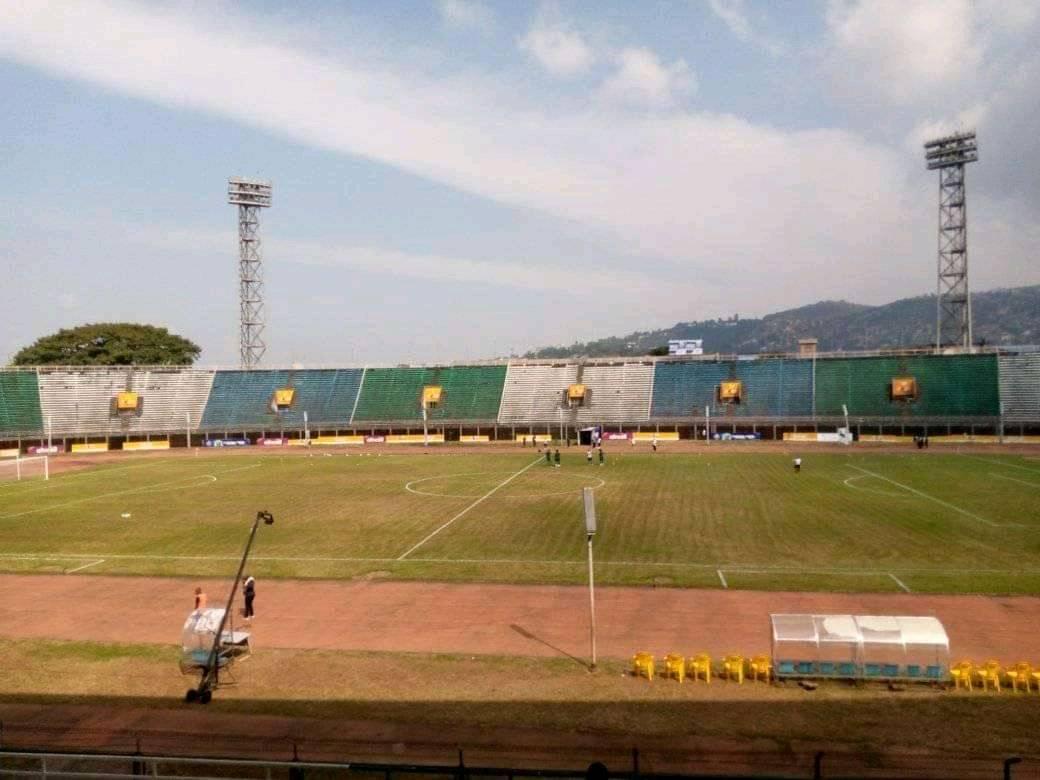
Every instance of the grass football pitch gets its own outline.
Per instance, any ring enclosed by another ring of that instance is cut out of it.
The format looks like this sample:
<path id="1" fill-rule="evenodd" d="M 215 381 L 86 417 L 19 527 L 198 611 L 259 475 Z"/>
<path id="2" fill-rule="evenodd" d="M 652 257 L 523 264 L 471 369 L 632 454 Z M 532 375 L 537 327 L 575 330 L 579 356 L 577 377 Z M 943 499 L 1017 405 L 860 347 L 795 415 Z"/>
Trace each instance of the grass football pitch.
<path id="1" fill-rule="evenodd" d="M 270 510 L 278 521 L 257 536 L 250 570 L 261 577 L 387 578 L 532 583 L 582 583 L 587 577 L 580 488 L 595 487 L 600 530 L 594 541 L 598 583 L 753 589 L 1040 594 L 1040 460 L 1019 455 L 856 451 L 810 452 L 796 475 L 787 454 L 743 451 L 720 445 L 717 450 L 685 454 L 608 451 L 606 465 L 586 464 L 584 450 L 564 450 L 562 468 L 549 467 L 530 450 L 470 453 L 450 449 L 365 455 L 340 451 L 284 454 L 236 452 L 122 460 L 40 479 L 0 483 L 0 571 L 203 576 L 231 574 L 257 510 Z"/>

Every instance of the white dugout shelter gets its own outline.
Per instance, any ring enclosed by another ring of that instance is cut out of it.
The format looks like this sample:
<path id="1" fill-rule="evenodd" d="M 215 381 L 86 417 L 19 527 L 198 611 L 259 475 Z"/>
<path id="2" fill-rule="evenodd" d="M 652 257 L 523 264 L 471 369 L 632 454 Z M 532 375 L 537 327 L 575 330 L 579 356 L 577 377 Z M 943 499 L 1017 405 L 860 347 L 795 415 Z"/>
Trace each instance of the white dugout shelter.
<path id="1" fill-rule="evenodd" d="M 827 678 L 938 681 L 949 677 L 949 639 L 941 622 L 935 617 L 772 614 L 772 665 L 777 678 L 823 677 Z"/>

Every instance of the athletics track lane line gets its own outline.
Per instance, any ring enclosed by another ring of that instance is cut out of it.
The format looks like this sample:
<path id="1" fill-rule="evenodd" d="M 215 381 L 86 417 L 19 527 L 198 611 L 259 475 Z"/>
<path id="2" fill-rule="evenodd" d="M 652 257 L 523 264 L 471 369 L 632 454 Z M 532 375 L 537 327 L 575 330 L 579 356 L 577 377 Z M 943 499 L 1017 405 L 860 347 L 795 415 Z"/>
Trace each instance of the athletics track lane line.
<path id="1" fill-rule="evenodd" d="M 540 456 L 538 458 L 494 487 L 487 493 L 465 508 L 455 516 L 432 532 L 422 540 L 416 544 L 397 558 L 398 561 L 405 560 L 409 555 L 435 536 L 487 499 L 499 490 L 524 473 L 529 469 L 543 460 Z"/>

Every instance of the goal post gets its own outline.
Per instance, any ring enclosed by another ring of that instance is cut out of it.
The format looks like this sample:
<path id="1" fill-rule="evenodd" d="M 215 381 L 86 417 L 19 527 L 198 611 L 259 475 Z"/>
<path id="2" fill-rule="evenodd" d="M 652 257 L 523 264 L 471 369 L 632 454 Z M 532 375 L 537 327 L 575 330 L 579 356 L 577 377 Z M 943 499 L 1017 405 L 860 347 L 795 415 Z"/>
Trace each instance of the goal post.
<path id="1" fill-rule="evenodd" d="M 0 482 L 20 481 L 26 479 L 38 479 L 49 480 L 49 456 L 30 456 L 28 457 L 18 457 L 8 460 L 0 460 Z"/>

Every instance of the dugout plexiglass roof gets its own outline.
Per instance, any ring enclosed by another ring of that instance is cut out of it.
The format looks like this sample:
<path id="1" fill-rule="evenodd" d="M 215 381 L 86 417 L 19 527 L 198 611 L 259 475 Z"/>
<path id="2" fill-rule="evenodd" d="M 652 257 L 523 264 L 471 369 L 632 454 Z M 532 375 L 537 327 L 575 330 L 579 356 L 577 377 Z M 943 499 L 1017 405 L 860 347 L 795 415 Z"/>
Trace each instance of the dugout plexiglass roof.
<path id="1" fill-rule="evenodd" d="M 813 665 L 813 673 L 820 671 L 820 664 L 853 664 L 860 673 L 869 665 L 883 665 L 887 669 L 894 666 L 899 668 L 888 676 L 914 676 L 908 667 L 949 667 L 949 639 L 944 627 L 937 618 L 925 616 L 820 615 L 814 614 L 772 614 L 771 618 L 772 628 L 772 651 L 775 664 L 786 661 L 804 668 Z"/>

